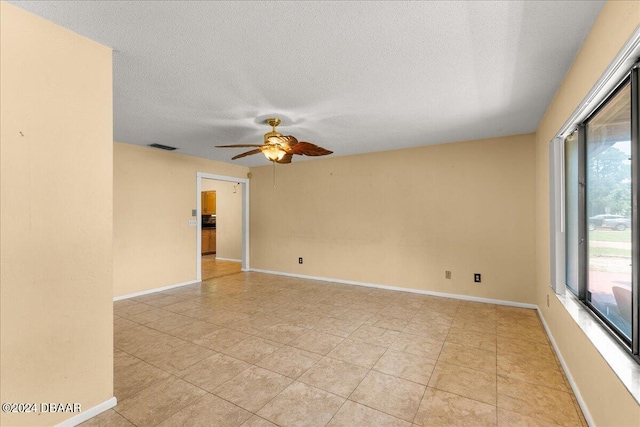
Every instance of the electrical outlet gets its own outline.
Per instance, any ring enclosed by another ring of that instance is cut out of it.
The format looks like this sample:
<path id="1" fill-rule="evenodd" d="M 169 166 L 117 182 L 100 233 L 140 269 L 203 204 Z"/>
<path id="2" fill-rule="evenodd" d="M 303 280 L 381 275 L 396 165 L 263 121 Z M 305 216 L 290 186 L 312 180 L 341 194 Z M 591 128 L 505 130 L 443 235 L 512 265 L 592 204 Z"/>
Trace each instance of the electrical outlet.
<path id="1" fill-rule="evenodd" d="M 474 276 L 474 282 L 479 283 L 481 283 L 481 274 L 477 273 L 475 273 Z"/>
<path id="2" fill-rule="evenodd" d="M 301 257 L 299 257 L 298 262 L 299 264 L 303 264 L 303 258 Z"/>
<path id="3" fill-rule="evenodd" d="M 445 271 L 445 278 L 447 279 L 451 279 L 451 271 Z"/>
<path id="4" fill-rule="evenodd" d="M 547 294 L 546 299 L 547 306 L 548 308 L 550 303 L 549 298 L 549 294 Z"/>

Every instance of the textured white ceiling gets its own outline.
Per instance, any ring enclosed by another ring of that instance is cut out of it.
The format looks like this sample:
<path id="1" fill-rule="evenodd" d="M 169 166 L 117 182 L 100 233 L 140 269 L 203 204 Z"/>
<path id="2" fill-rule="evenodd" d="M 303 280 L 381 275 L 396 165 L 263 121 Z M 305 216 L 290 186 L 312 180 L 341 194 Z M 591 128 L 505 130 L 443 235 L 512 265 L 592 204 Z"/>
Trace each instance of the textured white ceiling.
<path id="1" fill-rule="evenodd" d="M 227 162 L 242 149 L 215 149 L 214 144 L 261 143 L 263 134 L 270 129 L 263 120 L 273 115 L 283 119 L 279 131 L 333 150 L 336 156 L 530 132 L 534 131 L 605 1 L 532 1 L 326 2 L 304 1 L 295 2 L 61 1 L 11 1 L 21 7 L 114 49 L 114 138 L 118 141 L 142 145 L 157 143 L 179 147 L 178 152 Z M 252 156 L 235 162 L 249 166 L 265 164 L 264 156 Z"/>

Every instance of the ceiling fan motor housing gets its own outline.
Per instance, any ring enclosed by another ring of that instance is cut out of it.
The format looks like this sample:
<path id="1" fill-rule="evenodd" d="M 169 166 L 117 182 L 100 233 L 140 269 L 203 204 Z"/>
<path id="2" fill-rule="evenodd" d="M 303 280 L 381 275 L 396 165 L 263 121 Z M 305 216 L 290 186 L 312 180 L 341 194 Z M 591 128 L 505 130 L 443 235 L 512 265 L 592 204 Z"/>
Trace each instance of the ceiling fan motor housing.
<path id="1" fill-rule="evenodd" d="M 271 144 L 271 142 L 269 140 L 270 137 L 279 137 L 283 135 L 278 132 L 274 131 L 268 132 L 264 134 L 264 143 L 267 144 Z"/>
<path id="2" fill-rule="evenodd" d="M 265 121 L 272 127 L 272 132 L 267 132 L 264 136 L 264 143 L 269 145 L 270 141 L 268 139 L 271 137 L 277 137 L 282 136 L 280 133 L 275 130 L 277 126 L 281 123 L 281 120 L 277 118 L 269 118 Z"/>

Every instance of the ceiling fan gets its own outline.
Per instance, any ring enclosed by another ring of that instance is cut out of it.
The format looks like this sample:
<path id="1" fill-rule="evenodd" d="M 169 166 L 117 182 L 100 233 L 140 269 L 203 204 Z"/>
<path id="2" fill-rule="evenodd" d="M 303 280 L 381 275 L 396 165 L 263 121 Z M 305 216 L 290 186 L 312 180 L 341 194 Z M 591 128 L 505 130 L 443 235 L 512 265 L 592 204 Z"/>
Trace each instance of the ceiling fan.
<path id="1" fill-rule="evenodd" d="M 265 122 L 272 127 L 272 131 L 264 134 L 264 144 L 261 145 L 249 144 L 223 145 L 215 147 L 223 148 L 257 147 L 254 149 L 232 157 L 232 160 L 259 153 L 263 153 L 267 159 L 275 163 L 285 164 L 290 163 L 294 154 L 310 156 L 320 156 L 332 154 L 333 152 L 308 142 L 299 141 L 291 135 L 285 136 L 276 131 L 276 127 L 282 122 L 277 118 L 268 118 Z"/>

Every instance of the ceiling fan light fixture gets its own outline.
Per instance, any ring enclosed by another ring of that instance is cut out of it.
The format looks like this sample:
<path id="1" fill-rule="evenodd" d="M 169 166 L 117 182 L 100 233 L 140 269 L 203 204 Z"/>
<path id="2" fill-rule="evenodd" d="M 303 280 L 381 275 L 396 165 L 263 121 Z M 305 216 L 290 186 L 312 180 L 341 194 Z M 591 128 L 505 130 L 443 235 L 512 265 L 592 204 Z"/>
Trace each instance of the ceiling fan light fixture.
<path id="1" fill-rule="evenodd" d="M 267 147 L 262 151 L 266 158 L 271 161 L 273 162 L 281 160 L 285 156 L 286 152 L 277 146 L 275 145 L 270 145 Z"/>

